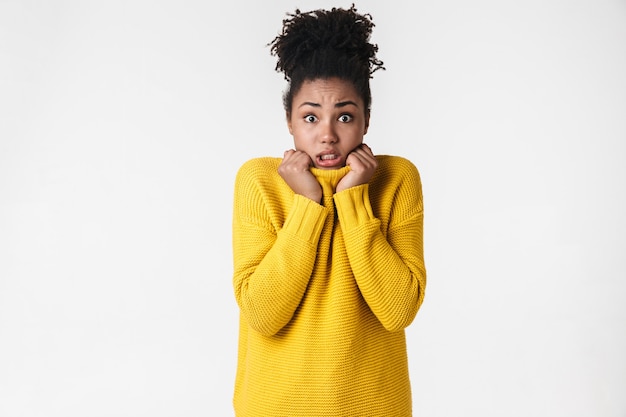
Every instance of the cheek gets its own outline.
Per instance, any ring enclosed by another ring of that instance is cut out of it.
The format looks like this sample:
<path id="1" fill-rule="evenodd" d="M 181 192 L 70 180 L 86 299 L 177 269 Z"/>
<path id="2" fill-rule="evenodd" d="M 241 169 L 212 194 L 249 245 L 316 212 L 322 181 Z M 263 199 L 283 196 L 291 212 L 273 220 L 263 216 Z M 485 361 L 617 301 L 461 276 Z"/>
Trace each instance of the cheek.
<path id="1" fill-rule="evenodd" d="M 359 145 L 363 142 L 364 131 L 360 129 L 354 131 L 351 137 L 350 141 L 355 147 Z"/>
<path id="2" fill-rule="evenodd" d="M 302 135 L 302 132 L 299 132 L 296 128 L 292 134 L 295 148 L 298 150 L 305 150 L 307 147 L 307 143 L 306 136 Z"/>

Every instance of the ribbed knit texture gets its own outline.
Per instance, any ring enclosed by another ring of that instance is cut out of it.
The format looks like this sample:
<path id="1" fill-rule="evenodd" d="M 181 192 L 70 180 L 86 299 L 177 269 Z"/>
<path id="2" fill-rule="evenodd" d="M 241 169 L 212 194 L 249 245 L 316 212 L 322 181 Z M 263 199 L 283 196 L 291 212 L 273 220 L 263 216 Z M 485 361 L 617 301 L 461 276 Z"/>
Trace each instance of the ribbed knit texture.
<path id="1" fill-rule="evenodd" d="M 417 168 L 406 159 L 394 156 L 377 156 L 379 164 L 371 183 L 334 193 L 337 183 L 349 171 L 349 167 L 333 170 L 310 169 L 323 187 L 323 202 L 319 204 L 294 193 L 278 174 L 279 158 L 259 158 L 247 161 L 236 176 L 233 215 L 234 292 L 240 311 L 239 352 L 234 397 L 236 417 L 328 417 L 357 416 L 403 417 L 412 415 L 411 394 L 404 329 L 412 322 L 423 300 L 426 282 L 423 254 L 423 214 L 421 185 Z"/>

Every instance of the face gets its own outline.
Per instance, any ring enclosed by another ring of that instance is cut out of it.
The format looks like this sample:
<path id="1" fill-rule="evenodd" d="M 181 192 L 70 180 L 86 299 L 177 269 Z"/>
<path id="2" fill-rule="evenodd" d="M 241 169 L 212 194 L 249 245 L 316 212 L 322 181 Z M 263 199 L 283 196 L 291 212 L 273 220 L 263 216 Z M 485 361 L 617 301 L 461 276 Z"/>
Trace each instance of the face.
<path id="1" fill-rule="evenodd" d="M 304 83 L 293 99 L 291 114 L 288 118 L 288 128 L 294 139 L 294 145 L 296 150 L 305 152 L 311 158 L 314 167 L 322 169 L 336 169 L 345 166 L 348 154 L 362 143 L 369 124 L 369 114 L 366 110 L 362 99 L 357 93 L 352 83 L 336 78 L 329 79 L 318 79 Z"/>

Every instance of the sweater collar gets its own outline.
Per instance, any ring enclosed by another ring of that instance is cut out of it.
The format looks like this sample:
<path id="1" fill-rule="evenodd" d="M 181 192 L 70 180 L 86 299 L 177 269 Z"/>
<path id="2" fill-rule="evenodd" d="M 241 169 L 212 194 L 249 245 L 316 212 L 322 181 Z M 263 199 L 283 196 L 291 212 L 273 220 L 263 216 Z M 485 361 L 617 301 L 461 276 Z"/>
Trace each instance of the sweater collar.
<path id="1" fill-rule="evenodd" d="M 346 166 L 336 169 L 321 169 L 313 167 L 310 168 L 311 173 L 315 176 L 318 181 L 322 186 L 327 185 L 331 186 L 334 189 L 338 183 L 350 170 L 350 166 Z"/>

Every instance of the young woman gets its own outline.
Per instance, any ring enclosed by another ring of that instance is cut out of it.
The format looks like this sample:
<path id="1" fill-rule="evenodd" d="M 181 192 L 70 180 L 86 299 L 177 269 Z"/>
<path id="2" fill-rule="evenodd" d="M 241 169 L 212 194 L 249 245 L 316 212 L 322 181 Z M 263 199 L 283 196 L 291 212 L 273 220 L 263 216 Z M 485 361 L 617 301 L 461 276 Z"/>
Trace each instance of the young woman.
<path id="1" fill-rule="evenodd" d="M 384 64 L 376 58 L 377 46 L 369 42 L 373 23 L 369 14 L 359 14 L 354 6 L 350 8 L 291 13 L 283 23 L 282 33 L 270 43 L 272 54 L 278 57 L 277 70 L 283 73 L 288 84 L 284 97 L 287 125 L 295 145 L 281 157 L 258 157 L 243 164 L 236 176 L 233 217 L 234 293 L 240 309 L 239 354 L 233 405 L 238 417 L 357 416 L 412 416 L 411 394 L 404 329 L 412 322 L 424 298 L 426 275 L 423 256 L 423 210 L 420 178 L 415 165 L 400 156 L 375 155 L 362 140 L 369 127 L 371 97 L 369 79 Z"/>

